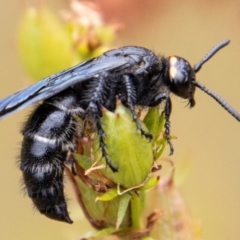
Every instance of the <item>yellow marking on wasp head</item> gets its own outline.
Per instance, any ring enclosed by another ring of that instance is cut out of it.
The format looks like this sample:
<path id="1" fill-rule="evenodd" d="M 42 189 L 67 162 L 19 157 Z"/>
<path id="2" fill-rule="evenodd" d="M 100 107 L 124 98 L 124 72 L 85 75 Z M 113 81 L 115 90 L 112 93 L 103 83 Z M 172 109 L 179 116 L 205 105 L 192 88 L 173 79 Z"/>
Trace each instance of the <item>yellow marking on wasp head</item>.
<path id="1" fill-rule="evenodd" d="M 177 57 L 173 56 L 171 56 L 169 60 L 170 66 L 169 71 L 170 79 L 174 79 L 176 75 L 178 70 L 177 71 L 176 65 L 175 67 L 177 60 L 178 62 Z"/>

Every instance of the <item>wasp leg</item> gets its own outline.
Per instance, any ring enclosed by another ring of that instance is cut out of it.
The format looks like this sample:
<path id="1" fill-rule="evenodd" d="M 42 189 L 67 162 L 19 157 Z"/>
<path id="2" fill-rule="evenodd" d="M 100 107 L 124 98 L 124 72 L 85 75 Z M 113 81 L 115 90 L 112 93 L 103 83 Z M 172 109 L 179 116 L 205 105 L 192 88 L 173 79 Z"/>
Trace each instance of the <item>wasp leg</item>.
<path id="1" fill-rule="evenodd" d="M 97 129 L 98 136 L 99 138 L 99 142 L 102 153 L 102 157 L 104 157 L 107 164 L 111 169 L 113 172 L 117 172 L 118 170 L 118 169 L 112 162 L 107 153 L 106 149 L 106 145 L 104 141 L 104 139 L 106 136 L 106 135 L 103 129 L 102 128 L 101 121 L 100 123 L 100 118 L 95 118 L 95 122 Z"/>
<path id="2" fill-rule="evenodd" d="M 136 124 L 137 128 L 141 133 L 143 136 L 150 140 L 152 140 L 152 135 L 149 133 L 143 130 L 138 117 L 135 110 L 134 104 L 136 97 L 136 93 L 134 87 L 132 83 L 131 78 L 129 75 L 123 75 L 123 80 L 125 87 L 126 98 L 125 100 L 126 104 L 130 110 L 133 116 L 133 120 Z"/>
<path id="3" fill-rule="evenodd" d="M 104 157 L 107 165 L 110 167 L 113 172 L 117 172 L 118 170 L 118 168 L 113 164 L 108 155 L 106 149 L 106 145 L 104 139 L 106 136 L 106 135 L 102 127 L 101 120 L 100 122 L 101 114 L 99 108 L 96 103 L 92 102 L 91 102 L 88 107 L 87 111 L 91 116 L 91 118 L 95 125 L 98 136 L 99 142 L 99 146 L 101 150 L 102 153 L 102 157 Z"/>
<path id="4" fill-rule="evenodd" d="M 170 119 L 169 121 L 170 117 L 172 108 L 172 105 L 170 97 L 167 97 L 166 99 L 165 110 L 164 108 L 165 118 L 165 122 L 164 126 L 165 130 L 165 136 L 168 144 L 170 148 L 170 154 L 168 155 L 172 155 L 174 151 L 173 145 L 172 145 L 170 137 Z"/>
<path id="5" fill-rule="evenodd" d="M 104 157 L 107 165 L 110 167 L 113 172 L 117 172 L 118 168 L 113 164 L 108 155 L 106 149 L 106 145 L 104 140 L 106 137 L 106 135 L 102 127 L 101 121 L 100 121 L 102 114 L 101 110 L 102 104 L 104 101 L 103 97 L 106 90 L 106 79 L 108 79 L 108 74 L 106 73 L 104 74 L 103 74 L 98 77 L 98 81 L 95 81 L 96 85 L 94 87 L 94 92 L 90 93 L 90 102 L 86 111 L 88 117 L 89 114 L 91 120 L 92 120 L 95 125 L 99 140 L 99 145 L 102 153 L 102 157 Z"/>
<path id="6" fill-rule="evenodd" d="M 170 154 L 168 155 L 172 155 L 174 151 L 173 145 L 172 145 L 170 137 L 170 117 L 172 108 L 171 97 L 170 99 L 169 94 L 164 92 L 157 95 L 154 99 L 151 105 L 149 106 L 156 106 L 160 104 L 161 102 L 165 100 L 166 101 L 164 110 L 165 118 L 165 122 L 164 126 L 165 130 L 165 137 L 170 148 Z"/>

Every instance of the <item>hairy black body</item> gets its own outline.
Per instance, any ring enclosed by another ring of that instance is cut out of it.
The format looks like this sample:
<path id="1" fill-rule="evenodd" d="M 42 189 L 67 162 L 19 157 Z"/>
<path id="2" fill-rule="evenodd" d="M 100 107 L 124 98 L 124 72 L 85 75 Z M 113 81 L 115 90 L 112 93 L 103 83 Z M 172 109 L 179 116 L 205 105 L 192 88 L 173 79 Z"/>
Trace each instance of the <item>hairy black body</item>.
<path id="1" fill-rule="evenodd" d="M 147 138 L 151 139 L 151 135 L 142 129 L 135 111 L 135 106 L 149 107 L 156 106 L 165 101 L 164 111 L 165 115 L 165 135 L 170 148 L 170 154 L 174 153 L 170 139 L 170 135 L 171 93 L 188 100 L 190 107 L 195 106 L 194 95 L 196 86 L 211 96 L 239 121 L 240 116 L 235 110 L 216 94 L 207 89 L 195 80 L 195 74 L 207 60 L 211 58 L 217 51 L 229 43 L 229 41 L 224 41 L 213 48 L 198 64 L 193 67 L 184 59 L 176 56 L 166 57 L 156 55 L 150 50 L 140 47 L 131 46 L 109 51 L 99 57 L 83 63 L 60 73 L 50 76 L 35 84 L 0 101 L 0 118 L 40 101 L 44 101 L 32 112 L 22 129 L 23 139 L 20 166 L 27 192 L 37 209 L 48 217 L 57 220 L 72 223 L 68 213 L 63 188 L 63 177 L 64 165 L 69 152 L 74 152 L 76 139 L 80 133 L 75 116 L 85 119 L 94 124 L 99 140 L 101 150 L 108 166 L 114 171 L 118 171 L 118 166 L 114 166 L 107 153 L 106 146 L 104 140 L 106 136 L 101 125 L 102 107 L 114 112 L 116 105 L 116 96 L 131 112 L 137 129 Z"/>

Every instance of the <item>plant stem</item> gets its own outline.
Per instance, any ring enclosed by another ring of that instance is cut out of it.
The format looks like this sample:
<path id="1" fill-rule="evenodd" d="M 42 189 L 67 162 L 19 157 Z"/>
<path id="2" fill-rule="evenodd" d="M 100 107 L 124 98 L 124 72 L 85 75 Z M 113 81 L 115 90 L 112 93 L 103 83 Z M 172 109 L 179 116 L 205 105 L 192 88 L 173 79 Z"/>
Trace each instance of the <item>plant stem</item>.
<path id="1" fill-rule="evenodd" d="M 131 200 L 131 210 L 132 226 L 132 230 L 139 230 L 141 227 L 140 221 L 141 217 L 140 208 L 140 198 L 136 195 L 134 195 Z"/>

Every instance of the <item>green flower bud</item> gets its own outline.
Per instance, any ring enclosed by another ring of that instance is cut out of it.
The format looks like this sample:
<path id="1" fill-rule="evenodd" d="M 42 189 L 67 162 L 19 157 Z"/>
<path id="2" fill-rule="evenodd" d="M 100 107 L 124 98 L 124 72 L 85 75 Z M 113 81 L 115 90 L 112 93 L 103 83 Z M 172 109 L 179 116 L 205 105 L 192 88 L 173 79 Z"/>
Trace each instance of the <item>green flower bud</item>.
<path id="1" fill-rule="evenodd" d="M 107 147 L 107 152 L 113 164 L 118 167 L 118 172 L 114 173 L 112 171 L 109 167 L 101 170 L 102 174 L 106 176 L 107 178 L 112 180 L 115 184 L 119 185 L 127 189 L 139 186 L 145 182 L 151 170 L 153 163 L 153 153 L 152 146 L 149 140 L 142 136 L 140 132 L 136 128 L 136 123 L 133 121 L 131 112 L 121 104 L 118 104 L 116 109 L 114 113 L 107 110 L 103 111 L 103 117 L 101 118 L 101 122 L 104 130 L 106 134 L 105 143 Z M 95 159 L 100 159 L 101 157 L 101 152 L 99 149 L 99 145 L 97 137 L 94 144 L 94 149 Z M 141 123 L 142 127 L 146 131 L 148 131 L 143 123 Z M 102 159 L 99 164 L 105 163 L 105 159 Z"/>
<path id="2" fill-rule="evenodd" d="M 115 39 L 115 35 L 117 27 L 118 26 L 112 25 L 104 25 L 96 29 L 96 36 L 102 44 L 112 44 L 112 43 Z"/>
<path id="3" fill-rule="evenodd" d="M 24 13 L 20 21 L 18 34 L 17 36 L 19 56 L 26 71 L 33 79 L 38 80 L 51 74 L 67 68 L 73 65 L 77 62 L 77 54 L 73 51 L 70 37 L 68 32 L 58 19 L 45 7 L 41 6 L 40 8 L 27 8 Z"/>
<path id="4" fill-rule="evenodd" d="M 145 207 L 145 191 L 154 187 L 159 183 L 159 177 L 152 175 L 152 169 L 154 162 L 154 148 L 151 142 L 144 137 L 136 127 L 136 123 L 133 121 L 131 112 L 120 103 L 118 103 L 115 111 L 111 112 L 104 109 L 101 122 L 106 135 L 105 139 L 106 149 L 110 159 L 114 165 L 118 167 L 118 172 L 114 173 L 106 164 L 105 160 L 99 147 L 98 137 L 95 132 L 94 141 L 91 134 L 92 130 L 91 124 L 84 127 L 84 139 L 79 140 L 79 152 L 74 154 L 74 158 L 77 163 L 75 181 L 77 185 L 75 189 L 81 206 L 87 218 L 94 227 L 101 230 L 93 235 L 96 236 L 106 236 L 110 234 L 117 234 L 124 235 L 126 239 L 130 239 L 137 234 L 143 235 L 148 234 L 148 229 L 142 230 L 141 219 L 141 215 Z M 155 110 L 148 114 L 148 125 L 150 129 L 154 129 L 153 125 L 157 122 L 162 126 L 163 125 L 159 119 L 163 118 Z M 148 131 L 145 125 L 141 123 L 143 130 Z M 84 125 L 83 121 L 79 119 L 79 124 Z M 161 133 L 159 125 L 156 131 Z M 156 140 L 158 138 L 156 133 Z M 159 140 L 157 140 L 155 146 Z"/>

